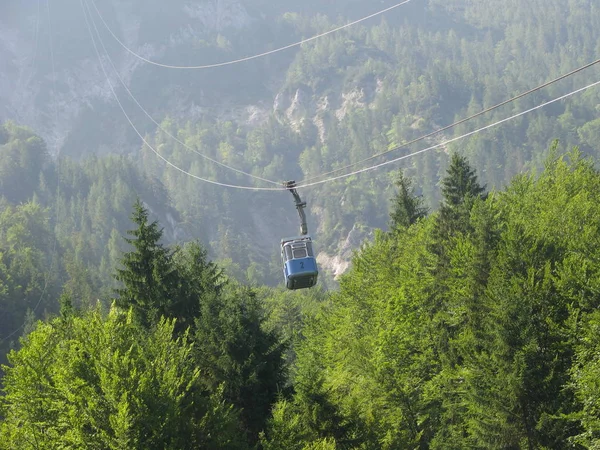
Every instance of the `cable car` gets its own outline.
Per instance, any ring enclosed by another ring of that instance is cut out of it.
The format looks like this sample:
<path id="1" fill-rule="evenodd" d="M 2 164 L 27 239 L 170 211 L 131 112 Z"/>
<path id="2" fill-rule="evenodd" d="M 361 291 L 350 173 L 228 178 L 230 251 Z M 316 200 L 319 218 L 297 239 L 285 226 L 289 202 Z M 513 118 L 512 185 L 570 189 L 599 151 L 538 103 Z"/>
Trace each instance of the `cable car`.
<path id="1" fill-rule="evenodd" d="M 285 283 L 287 288 L 293 290 L 313 287 L 317 283 L 318 273 L 317 263 L 314 256 L 311 237 L 307 235 L 308 231 L 304 209 L 307 203 L 302 201 L 296 190 L 296 185 L 295 181 L 290 181 L 283 184 L 294 196 L 301 223 L 301 237 L 285 238 L 281 240 L 281 253 Z"/>
<path id="2" fill-rule="evenodd" d="M 312 247 L 312 239 L 308 236 L 302 236 L 293 238 L 281 239 L 281 254 L 286 287 L 293 290 L 297 289 L 310 288 L 316 284 L 318 275 L 318 270 Z"/>

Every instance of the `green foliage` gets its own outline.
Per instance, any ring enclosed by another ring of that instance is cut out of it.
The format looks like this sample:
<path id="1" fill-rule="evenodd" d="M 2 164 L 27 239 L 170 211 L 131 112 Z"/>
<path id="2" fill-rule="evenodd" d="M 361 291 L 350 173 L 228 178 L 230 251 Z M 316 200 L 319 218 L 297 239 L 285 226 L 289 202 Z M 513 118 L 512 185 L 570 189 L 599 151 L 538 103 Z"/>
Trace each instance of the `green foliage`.
<path id="1" fill-rule="evenodd" d="M 172 252 L 166 248 L 159 242 L 162 236 L 162 232 L 158 227 L 158 222 L 148 223 L 148 212 L 137 199 L 131 219 L 137 227 L 128 233 L 135 238 L 125 238 L 126 242 L 134 247 L 133 251 L 124 254 L 122 260 L 123 268 L 117 270 L 116 279 L 125 286 L 116 290 L 118 297 L 116 301 L 117 306 L 126 309 L 132 308 L 134 312 L 142 323 L 149 326 L 157 322 L 160 317 L 179 317 L 186 318 L 185 314 L 190 312 L 189 320 L 195 316 L 197 299 L 183 298 L 178 298 L 180 293 L 180 278 L 172 261 Z M 195 305 L 178 305 L 178 302 L 189 300 Z"/>
<path id="2" fill-rule="evenodd" d="M 423 202 L 422 198 L 415 195 L 412 185 L 412 181 L 404 176 L 401 171 L 395 183 L 398 191 L 393 200 L 392 209 L 390 216 L 391 222 L 389 227 L 393 230 L 397 230 L 400 228 L 406 228 L 413 224 L 418 220 L 426 216 L 428 212 L 427 208 L 423 206 Z"/>
<path id="3" fill-rule="evenodd" d="M 475 343 L 483 351 L 476 353 L 470 370 L 475 379 L 469 383 L 475 412 L 490 411 L 489 403 L 500 405 L 502 411 L 519 420 L 512 421 L 508 415 L 503 422 L 481 413 L 474 421 L 477 439 L 484 445 L 494 442 L 524 442 L 527 446 L 562 447 L 580 430 L 568 415 L 579 407 L 568 387 L 578 331 L 573 327 L 582 311 L 586 314 L 596 308 L 596 295 L 589 290 L 591 280 L 595 279 L 597 251 L 592 244 L 597 238 L 596 215 L 594 204 L 598 201 L 597 189 L 600 178 L 590 163 L 574 151 L 569 155 L 572 160 L 570 166 L 563 159 L 551 160 L 538 181 L 526 176 L 516 180 L 505 194 L 498 196 L 496 203 L 502 222 L 507 224 L 498 243 L 496 259 L 487 283 L 486 296 L 489 300 L 489 313 L 484 318 L 484 332 Z M 582 278 L 582 271 L 589 273 Z"/>
<path id="4" fill-rule="evenodd" d="M 5 354 L 13 341 L 18 341 L 28 311 L 33 311 L 39 315 L 40 312 L 57 312 L 56 302 L 60 288 L 59 248 L 54 241 L 49 222 L 48 211 L 37 202 L 28 202 L 15 207 L 5 204 L 0 213 L 0 307 L 2 311 L 0 318 L 0 342 L 1 360 L 5 361 Z"/>
<path id="5" fill-rule="evenodd" d="M 458 220 L 440 240 L 441 212 L 389 234 L 380 233 L 355 256 L 352 269 L 341 281 L 340 290 L 304 332 L 306 339 L 300 343 L 294 378 L 296 389 L 293 399 L 279 402 L 264 441 L 276 449 L 276 441 L 297 442 L 295 449 L 324 438 L 334 438 L 337 444 L 350 437 L 358 448 L 579 448 L 596 446 L 597 423 L 595 368 L 598 286 L 600 173 L 575 150 L 565 157 L 551 159 L 540 177 L 524 176 L 515 179 L 506 191 L 493 193 L 483 199 L 472 169 L 455 158 L 461 177 L 447 178 L 447 209 L 459 209 Z M 306 398 L 320 398 L 308 408 Z M 446 263 L 440 267 L 440 254 Z"/>
<path id="6" fill-rule="evenodd" d="M 174 321 L 162 320 L 152 332 L 136 324 L 133 315 L 113 308 L 105 318 L 99 310 L 91 311 L 80 317 L 69 317 L 38 325 L 23 343 L 23 349 L 10 354 L 11 366 L 5 368 L 4 395 L 2 402 L 4 420 L 0 426 L 3 438 L 0 447 L 8 449 L 60 448 L 149 449 L 244 448 L 235 431 L 236 415 L 219 393 L 209 394 L 202 387 L 202 374 L 192 358 L 193 345 L 185 334 L 177 340 L 173 338 Z"/>
<path id="7" fill-rule="evenodd" d="M 0 195 L 5 197 L 11 202 L 16 204 L 30 200 L 33 194 L 37 189 L 40 178 L 48 159 L 45 143 L 30 130 L 18 127 L 10 122 L 0 127 L 1 132 L 0 141 Z"/>
<path id="8" fill-rule="evenodd" d="M 201 306 L 200 318 L 196 321 L 194 338 L 196 343 L 195 358 L 198 364 L 204 371 L 203 382 L 211 392 L 223 385 L 223 397 L 240 411 L 240 430 L 252 444 L 257 441 L 259 433 L 263 430 L 277 396 L 284 386 L 286 378 L 286 369 L 284 362 L 285 345 L 280 342 L 277 333 L 263 329 L 264 318 L 262 308 L 253 292 L 249 289 L 229 286 L 223 294 L 204 297 Z"/>
<path id="9" fill-rule="evenodd" d="M 333 411 L 325 411 L 329 415 L 319 414 L 325 412 L 314 403 L 311 409 L 305 410 L 301 405 L 295 404 L 283 400 L 277 403 L 273 411 L 273 415 L 269 423 L 269 433 L 268 437 L 263 434 L 261 438 L 261 446 L 266 450 L 281 450 L 288 449 L 295 450 L 318 449 L 333 449 L 338 448 L 335 438 L 319 438 L 319 430 L 324 430 L 328 428 Z M 316 423 L 324 419 L 323 423 Z"/>
<path id="10" fill-rule="evenodd" d="M 582 322 L 581 338 L 578 343 L 575 363 L 572 368 L 574 386 L 573 387 L 578 399 L 581 403 L 581 411 L 577 415 L 581 422 L 583 431 L 576 439 L 586 448 L 595 449 L 600 447 L 600 389 L 598 373 L 600 369 L 600 360 L 598 353 L 600 346 L 599 335 L 599 313 L 595 311 L 588 315 Z"/>

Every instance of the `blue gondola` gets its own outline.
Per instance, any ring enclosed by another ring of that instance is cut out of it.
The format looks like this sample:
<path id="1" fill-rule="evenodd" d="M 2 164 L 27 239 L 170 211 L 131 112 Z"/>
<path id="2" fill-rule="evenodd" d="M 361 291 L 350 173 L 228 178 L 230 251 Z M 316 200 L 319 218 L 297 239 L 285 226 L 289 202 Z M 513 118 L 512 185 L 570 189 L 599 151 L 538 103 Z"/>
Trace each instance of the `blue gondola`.
<path id="1" fill-rule="evenodd" d="M 293 290 L 297 289 L 310 288 L 316 284 L 318 275 L 318 270 L 312 247 L 312 239 L 308 236 L 302 236 L 293 238 L 281 239 L 281 254 L 286 287 Z"/>
<path id="2" fill-rule="evenodd" d="M 295 188 L 296 184 L 293 180 L 283 184 L 294 196 L 301 223 L 301 236 L 281 240 L 281 253 L 284 276 L 287 288 L 293 290 L 313 287 L 317 282 L 318 274 L 318 270 L 313 251 L 311 238 L 307 235 L 308 231 L 304 209 L 307 203 L 302 201 Z"/>

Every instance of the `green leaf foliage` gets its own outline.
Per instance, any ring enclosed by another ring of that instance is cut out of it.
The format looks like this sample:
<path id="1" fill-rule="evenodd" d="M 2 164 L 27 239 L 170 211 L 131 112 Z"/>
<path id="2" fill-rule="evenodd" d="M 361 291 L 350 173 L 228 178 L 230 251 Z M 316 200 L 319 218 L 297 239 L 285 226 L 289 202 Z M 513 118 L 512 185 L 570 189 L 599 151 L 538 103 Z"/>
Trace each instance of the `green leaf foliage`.
<path id="1" fill-rule="evenodd" d="M 596 340 L 599 277 L 600 205 L 600 173 L 576 150 L 564 156 L 549 159 L 543 174 L 518 176 L 505 190 L 482 197 L 479 185 L 461 191 L 467 200 L 447 201 L 447 208 L 460 208 L 453 226 L 447 226 L 448 233 L 440 234 L 441 211 L 393 233 L 380 233 L 354 257 L 352 270 L 340 280 L 340 293 L 334 294 L 304 331 L 305 339 L 299 347 L 294 378 L 296 391 L 291 400 L 280 400 L 264 440 L 275 449 L 278 442 L 297 441 L 295 449 L 328 437 L 344 448 L 396 448 L 483 449 L 580 448 L 597 446 Z M 474 173 L 468 168 L 462 180 L 474 180 Z M 306 398 L 315 400 L 308 408 Z"/>
<path id="2" fill-rule="evenodd" d="M 285 388 L 286 372 L 284 356 L 286 345 L 281 342 L 276 332 L 266 330 L 263 326 L 265 320 L 263 310 L 255 295 L 251 290 L 230 285 L 223 294 L 203 297 L 200 316 L 196 321 L 194 334 L 195 344 L 195 359 L 205 373 L 203 380 L 208 390 L 213 391 L 223 385 L 223 397 L 240 411 L 240 431 L 253 444 L 257 442 L 259 434 L 264 429 L 278 395 Z"/>
<path id="3" fill-rule="evenodd" d="M 138 199 L 134 205 L 132 220 L 137 228 L 129 232 L 134 237 L 125 239 L 127 243 L 133 246 L 133 251 L 125 253 L 122 258 L 122 268 L 117 270 L 116 279 L 125 286 L 116 290 L 118 297 L 116 302 L 119 307 L 126 309 L 132 308 L 143 324 L 149 326 L 156 322 L 161 317 L 178 317 L 175 309 L 182 313 L 179 317 L 183 319 L 184 315 L 189 312 L 188 321 L 193 319 L 197 314 L 198 299 L 189 299 L 196 305 L 188 307 L 177 304 L 189 298 L 179 298 L 181 281 L 173 261 L 172 251 L 164 247 L 160 242 L 162 235 L 157 222 L 149 223 L 147 211 Z"/>
<path id="4" fill-rule="evenodd" d="M 45 170 L 49 156 L 44 141 L 30 130 L 19 127 L 12 123 L 8 123 L 0 127 L 0 196 L 3 196 L 14 204 L 29 201 L 38 187 L 40 176 Z"/>
<path id="5" fill-rule="evenodd" d="M 4 381 L 2 436 L 1 448 L 12 449 L 58 448 L 139 449 L 244 448 L 235 430 L 237 419 L 232 407 L 227 405 L 218 390 L 212 394 L 203 389 L 202 373 L 193 360 L 193 345 L 186 334 L 175 340 L 173 336 L 174 321 L 162 320 L 152 332 L 137 324 L 134 315 L 112 308 L 106 317 L 99 310 L 91 311 L 80 316 L 58 319 L 40 325 L 24 340 L 22 349 L 11 353 Z"/>

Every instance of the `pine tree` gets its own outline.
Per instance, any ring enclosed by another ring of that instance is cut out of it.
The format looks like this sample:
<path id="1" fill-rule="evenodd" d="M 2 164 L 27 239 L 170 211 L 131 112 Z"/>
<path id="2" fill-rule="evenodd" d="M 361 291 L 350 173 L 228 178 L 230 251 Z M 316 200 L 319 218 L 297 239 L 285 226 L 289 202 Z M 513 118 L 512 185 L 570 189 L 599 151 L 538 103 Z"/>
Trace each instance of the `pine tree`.
<path id="1" fill-rule="evenodd" d="M 125 238 L 126 242 L 133 246 L 133 251 L 124 254 L 121 261 L 123 268 L 117 270 L 116 279 L 125 285 L 115 290 L 118 295 L 116 302 L 117 306 L 125 309 L 132 308 L 135 313 L 144 325 L 149 326 L 155 323 L 161 316 L 174 317 L 173 305 L 177 304 L 177 298 L 180 293 L 180 279 L 173 261 L 173 253 L 159 242 L 162 236 L 162 231 L 158 227 L 157 221 L 149 223 L 147 211 L 138 198 L 134 206 L 134 211 L 131 217 L 137 228 L 128 232 L 134 238 Z"/>
<path id="2" fill-rule="evenodd" d="M 438 280 L 436 284 L 441 285 L 449 269 L 449 254 L 452 247 L 451 239 L 460 233 L 465 234 L 473 231 L 470 222 L 470 213 L 476 199 L 484 197 L 484 187 L 479 185 L 475 171 L 470 166 L 466 158 L 455 153 L 452 157 L 446 176 L 442 181 L 442 187 L 443 201 L 435 223 L 434 236 L 434 243 L 430 248 L 433 254 L 437 255 L 438 260 L 434 271 Z"/>
<path id="3" fill-rule="evenodd" d="M 468 222 L 470 211 L 475 199 L 484 197 L 485 188 L 481 186 L 478 182 L 475 170 L 471 168 L 466 157 L 454 153 L 451 158 L 451 162 L 446 176 L 442 181 L 442 188 L 443 200 L 438 219 L 438 232 L 440 239 L 448 238 L 459 231 L 466 231 L 469 229 Z"/>
<path id="4" fill-rule="evenodd" d="M 465 335 L 469 336 L 469 327 L 476 310 L 470 297 L 475 293 L 464 290 L 470 281 L 462 272 L 462 264 L 458 264 L 462 257 L 462 253 L 456 245 L 462 245 L 462 239 L 468 240 L 474 232 L 471 222 L 471 212 L 477 200 L 483 198 L 484 188 L 479 185 L 475 173 L 465 157 L 453 153 L 446 177 L 442 181 L 443 201 L 432 231 L 433 239 L 430 249 L 436 259 L 432 269 L 433 282 L 429 288 L 427 309 L 435 331 L 434 336 L 435 353 L 442 370 L 431 383 L 431 391 L 437 394 L 431 399 L 441 404 L 439 429 L 432 441 L 432 448 L 461 448 L 468 446 L 466 418 L 468 414 L 467 408 L 460 400 L 457 390 L 463 377 L 461 371 L 464 358 Z"/>
<path id="5" fill-rule="evenodd" d="M 275 332 L 263 330 L 264 319 L 261 305 L 252 290 L 232 288 L 230 292 L 205 297 L 201 305 L 201 316 L 196 322 L 195 340 L 196 344 L 196 361 L 204 373 L 204 379 L 210 391 L 216 391 L 222 385 L 224 390 L 224 398 L 240 410 L 240 427 L 252 444 L 257 443 L 260 432 L 264 429 L 280 390 L 284 387 L 286 372 L 284 354 L 286 349 Z"/>
<path id="6" fill-rule="evenodd" d="M 191 242 L 175 250 L 174 259 L 181 282 L 181 288 L 178 296 L 171 306 L 171 313 L 177 318 L 176 331 L 183 331 L 188 327 L 194 325 L 194 320 L 200 317 L 201 304 L 221 295 L 225 282 L 225 278 L 221 269 L 207 258 L 207 252 L 199 242 Z"/>
<path id="7" fill-rule="evenodd" d="M 411 179 L 406 177 L 401 171 L 395 184 L 398 189 L 397 195 L 393 198 L 392 211 L 390 214 L 390 227 L 392 231 L 396 231 L 401 228 L 406 228 L 427 215 L 429 209 L 424 206 L 422 197 L 415 195 Z"/>

